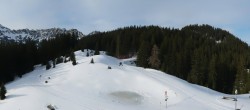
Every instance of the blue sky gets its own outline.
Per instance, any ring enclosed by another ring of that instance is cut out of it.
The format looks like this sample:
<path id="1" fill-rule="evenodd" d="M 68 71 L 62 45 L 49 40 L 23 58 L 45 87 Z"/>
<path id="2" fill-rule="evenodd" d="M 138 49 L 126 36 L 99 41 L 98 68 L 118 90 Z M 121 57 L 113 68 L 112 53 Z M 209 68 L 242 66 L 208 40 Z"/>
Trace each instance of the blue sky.
<path id="1" fill-rule="evenodd" d="M 250 0 L 0 0 L 0 24 L 1 24 L 12 29 L 23 29 L 21 28 L 39 29 L 57 27 L 70 29 L 75 28 L 81 31 L 85 34 L 87 34 L 93 31 L 106 31 L 115 29 L 119 27 L 134 25 L 158 25 L 164 27 L 170 27 L 181 28 L 184 26 L 191 24 L 207 24 L 227 30 L 244 41 L 250 44 Z"/>

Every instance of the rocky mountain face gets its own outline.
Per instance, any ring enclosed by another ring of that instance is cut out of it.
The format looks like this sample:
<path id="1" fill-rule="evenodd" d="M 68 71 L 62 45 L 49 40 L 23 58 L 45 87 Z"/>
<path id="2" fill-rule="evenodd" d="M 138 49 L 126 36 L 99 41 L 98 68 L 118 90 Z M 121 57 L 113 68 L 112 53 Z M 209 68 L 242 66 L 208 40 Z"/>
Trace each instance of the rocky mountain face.
<path id="1" fill-rule="evenodd" d="M 0 23 L 0 41 L 6 40 L 5 41 L 11 40 L 18 41 L 24 41 L 28 39 L 34 40 L 36 41 L 40 41 L 44 39 L 49 39 L 54 38 L 59 34 L 74 34 L 78 36 L 78 38 L 80 38 L 84 37 L 84 34 L 76 29 L 73 29 L 67 30 L 64 28 L 54 28 L 46 29 L 34 30 L 26 29 L 12 30 L 8 28 L 3 26 Z"/>

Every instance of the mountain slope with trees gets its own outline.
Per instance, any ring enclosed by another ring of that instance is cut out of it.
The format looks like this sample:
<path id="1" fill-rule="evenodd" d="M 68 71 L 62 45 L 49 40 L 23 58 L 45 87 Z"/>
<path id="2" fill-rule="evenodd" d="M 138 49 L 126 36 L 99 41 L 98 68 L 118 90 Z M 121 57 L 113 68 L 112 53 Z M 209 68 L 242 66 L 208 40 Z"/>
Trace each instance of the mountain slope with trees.
<path id="1" fill-rule="evenodd" d="M 224 93 L 232 93 L 234 89 L 238 89 L 239 93 L 247 93 L 250 89 L 250 73 L 249 75 L 250 61 L 249 46 L 227 31 L 207 25 L 190 25 L 180 29 L 168 28 L 164 28 L 156 26 L 134 26 L 116 29 L 116 30 L 105 32 L 95 33 L 81 39 L 78 44 L 78 48 L 81 49 L 85 48 L 102 50 L 107 51 L 108 54 L 120 58 L 126 58 L 137 54 L 137 65 L 142 67 L 160 69 L 160 70 L 176 76 L 192 83 L 202 85 Z"/>
<path id="2" fill-rule="evenodd" d="M 108 55 L 114 56 L 118 58 L 126 58 L 134 56 L 137 56 L 136 64 L 141 67 L 157 69 L 188 81 L 192 83 L 202 85 L 224 93 L 233 93 L 234 89 L 238 89 L 239 93 L 247 93 L 250 89 L 250 75 L 249 71 L 250 65 L 250 53 L 248 45 L 227 31 L 207 25 L 189 25 L 181 29 L 169 28 L 165 28 L 157 26 L 135 26 L 120 28 L 112 31 L 104 32 L 95 32 L 79 39 L 78 34 L 58 34 L 51 39 L 45 39 L 39 42 L 37 42 L 31 39 L 27 39 L 23 42 L 1 40 L 0 45 L 0 83 L 5 83 L 13 80 L 17 76 L 22 77 L 23 74 L 33 70 L 35 64 L 41 64 L 45 65 L 53 62 L 53 67 L 60 62 L 67 62 L 66 57 L 70 57 L 74 64 L 78 64 L 74 60 L 72 52 L 81 49 L 89 49 L 96 50 L 97 54 L 99 50 L 106 51 Z"/>
<path id="3" fill-rule="evenodd" d="M 71 56 L 70 55 L 74 50 L 77 43 L 78 36 L 74 34 L 58 34 L 54 37 L 56 38 L 49 39 L 45 39 L 41 41 L 38 43 L 36 41 L 29 39 L 25 40 L 25 44 L 24 42 L 6 41 L 1 41 L 0 44 L 0 83 L 5 83 L 11 81 L 13 81 L 16 76 L 20 77 L 24 74 L 33 70 L 34 69 L 34 65 L 41 64 L 45 65 L 49 63 L 51 61 L 53 61 L 53 64 L 57 64 L 63 62 L 59 60 L 62 60 L 61 56 L 67 57 Z M 76 63 L 73 60 L 74 64 Z"/>

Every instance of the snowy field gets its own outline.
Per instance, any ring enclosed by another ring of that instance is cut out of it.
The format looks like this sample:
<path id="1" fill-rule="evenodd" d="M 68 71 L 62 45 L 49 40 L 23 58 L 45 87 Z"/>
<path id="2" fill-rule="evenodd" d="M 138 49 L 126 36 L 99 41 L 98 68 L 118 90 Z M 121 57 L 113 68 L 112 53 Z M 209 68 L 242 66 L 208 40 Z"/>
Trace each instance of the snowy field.
<path id="1" fill-rule="evenodd" d="M 136 58 L 121 60 L 105 55 L 101 55 L 86 57 L 86 52 L 77 51 L 75 53 L 78 64 L 74 66 L 69 62 L 56 65 L 56 68 L 52 68 L 49 70 L 45 70 L 45 66 L 36 66 L 35 70 L 12 82 L 6 85 L 7 91 L 7 99 L 3 100 L 0 100 L 0 110 L 47 110 L 47 106 L 51 105 L 58 110 L 234 110 L 235 102 L 231 99 L 221 99 L 224 97 L 234 97 L 236 96 L 220 93 L 207 88 L 191 84 L 183 80 L 156 70 L 150 69 L 146 69 L 134 66 L 133 61 Z M 240 110 L 250 110 L 250 94 L 237 95 L 238 100 L 237 105 Z M 168 100 L 165 102 L 165 91 L 167 91 Z M 95 63 L 90 65 L 91 58 L 93 58 Z M 119 62 L 123 62 L 123 66 L 119 66 Z M 112 69 L 108 69 L 109 65 Z M 48 84 L 44 82 L 48 80 Z"/>

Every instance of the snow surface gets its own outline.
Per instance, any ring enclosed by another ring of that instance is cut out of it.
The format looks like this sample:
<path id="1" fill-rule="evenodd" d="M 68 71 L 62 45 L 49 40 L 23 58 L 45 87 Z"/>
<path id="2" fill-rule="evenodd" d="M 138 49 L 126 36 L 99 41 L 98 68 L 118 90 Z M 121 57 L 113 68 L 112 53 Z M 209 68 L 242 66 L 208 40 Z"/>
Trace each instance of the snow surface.
<path id="1" fill-rule="evenodd" d="M 216 44 L 220 44 L 222 41 L 221 40 L 217 40 L 216 43 Z"/>
<path id="2" fill-rule="evenodd" d="M 78 65 L 73 66 L 71 62 L 59 64 L 49 70 L 45 70 L 45 66 L 36 66 L 35 70 L 12 82 L 6 85 L 7 91 L 7 99 L 3 100 L 0 100 L 0 110 L 46 110 L 48 105 L 53 105 L 58 110 L 188 110 L 233 110 L 235 101 L 222 99 L 223 96 L 234 97 L 234 96 L 221 93 L 211 90 L 207 88 L 191 84 L 178 78 L 156 70 L 137 67 L 128 64 L 136 58 L 121 60 L 105 55 L 103 51 L 101 55 L 86 57 L 86 49 L 84 53 L 80 51 L 75 52 Z M 236 96 L 238 97 L 238 108 L 245 110 L 250 110 L 250 101 L 249 94 Z M 167 106 L 165 99 L 165 92 L 166 90 L 168 95 Z M 89 64 L 92 57 L 95 63 L 93 64 Z M 123 66 L 119 66 L 119 62 L 123 62 Z M 109 65 L 112 69 L 108 69 Z M 48 80 L 48 84 L 44 82 Z"/>

